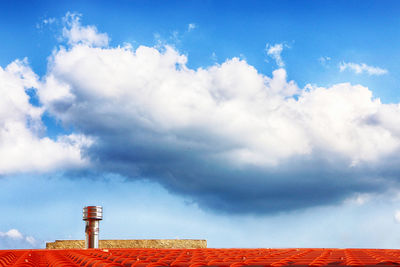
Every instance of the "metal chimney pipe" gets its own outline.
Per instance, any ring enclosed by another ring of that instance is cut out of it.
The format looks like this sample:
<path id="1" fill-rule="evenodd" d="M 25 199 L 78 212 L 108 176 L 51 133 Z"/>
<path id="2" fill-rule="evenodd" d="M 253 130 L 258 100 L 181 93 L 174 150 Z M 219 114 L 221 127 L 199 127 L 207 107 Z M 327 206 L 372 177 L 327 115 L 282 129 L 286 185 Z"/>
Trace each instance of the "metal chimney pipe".
<path id="1" fill-rule="evenodd" d="M 86 223 L 85 232 L 86 237 L 85 242 L 85 247 L 88 248 L 98 248 L 99 246 L 99 221 L 102 220 L 103 216 L 103 211 L 102 206 L 87 206 L 83 208 L 83 219 Z"/>

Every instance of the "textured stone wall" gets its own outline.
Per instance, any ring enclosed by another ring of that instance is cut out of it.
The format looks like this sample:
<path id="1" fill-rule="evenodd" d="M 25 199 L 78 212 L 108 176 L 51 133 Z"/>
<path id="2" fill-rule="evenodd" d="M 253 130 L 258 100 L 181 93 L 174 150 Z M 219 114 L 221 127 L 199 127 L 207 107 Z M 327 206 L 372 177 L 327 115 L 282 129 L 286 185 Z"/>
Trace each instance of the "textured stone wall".
<path id="1" fill-rule="evenodd" d="M 144 240 L 99 240 L 99 248 L 207 248 L 207 240 L 183 239 L 146 239 Z M 57 240 L 53 242 L 46 243 L 46 249 L 81 249 L 85 248 L 84 240 Z"/>

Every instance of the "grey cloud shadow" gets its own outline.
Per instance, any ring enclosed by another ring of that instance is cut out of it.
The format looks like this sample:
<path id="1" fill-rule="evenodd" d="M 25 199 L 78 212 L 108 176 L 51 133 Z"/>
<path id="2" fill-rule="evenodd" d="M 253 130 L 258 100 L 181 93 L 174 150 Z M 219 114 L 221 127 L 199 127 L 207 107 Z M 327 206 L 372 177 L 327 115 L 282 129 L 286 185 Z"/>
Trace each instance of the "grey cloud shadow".
<path id="1" fill-rule="evenodd" d="M 183 149 L 179 147 L 151 141 L 137 142 L 123 138 L 116 139 L 114 134 L 101 139 L 98 143 L 86 151 L 87 155 L 97 163 L 97 171 L 116 173 L 125 176 L 127 180 L 148 179 L 159 183 L 172 193 L 191 197 L 201 208 L 220 213 L 241 214 L 270 214 L 326 205 L 338 204 L 355 193 L 371 193 L 384 192 L 390 185 L 390 181 L 396 181 L 395 177 L 383 178 L 381 170 L 369 166 L 352 167 L 346 166 L 344 161 L 337 165 L 338 160 L 333 164 L 324 157 L 300 157 L 288 159 L 275 167 L 265 168 L 250 166 L 237 168 L 227 162 L 212 160 L 208 156 L 209 151 Z"/>

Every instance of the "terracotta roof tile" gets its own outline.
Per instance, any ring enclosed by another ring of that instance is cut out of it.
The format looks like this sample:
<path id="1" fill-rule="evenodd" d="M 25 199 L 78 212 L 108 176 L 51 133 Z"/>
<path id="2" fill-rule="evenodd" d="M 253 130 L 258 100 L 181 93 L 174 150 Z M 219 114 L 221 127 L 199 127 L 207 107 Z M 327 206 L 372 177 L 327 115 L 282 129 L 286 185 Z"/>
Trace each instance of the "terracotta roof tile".
<path id="1" fill-rule="evenodd" d="M 135 266 L 139 267 L 162 266 L 190 267 L 203 266 L 297 266 L 365 266 L 400 265 L 400 250 L 388 249 L 213 249 L 206 249 L 97 249 L 81 250 L 77 249 L 59 250 L 0 250 L 0 267 L 9 266 L 42 267 L 46 266 L 57 267 L 81 266 L 90 267 L 115 267 L 120 266 L 127 267 Z"/>

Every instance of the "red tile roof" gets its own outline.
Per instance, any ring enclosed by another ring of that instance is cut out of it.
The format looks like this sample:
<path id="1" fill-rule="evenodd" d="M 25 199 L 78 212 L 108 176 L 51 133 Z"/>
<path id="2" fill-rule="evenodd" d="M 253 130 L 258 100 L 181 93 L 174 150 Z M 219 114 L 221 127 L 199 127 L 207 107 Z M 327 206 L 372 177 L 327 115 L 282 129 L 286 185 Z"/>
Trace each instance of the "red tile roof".
<path id="1" fill-rule="evenodd" d="M 0 266 L 52 266 L 56 267 L 71 266 L 103 267 L 120 266 L 189 266 L 193 267 L 198 266 L 299 266 L 355 266 L 400 265 L 400 250 L 388 249 L 214 249 L 208 248 L 206 249 L 104 249 L 76 250 L 0 250 Z"/>

